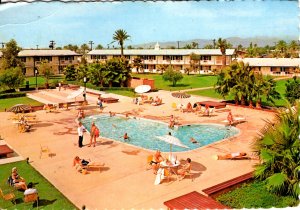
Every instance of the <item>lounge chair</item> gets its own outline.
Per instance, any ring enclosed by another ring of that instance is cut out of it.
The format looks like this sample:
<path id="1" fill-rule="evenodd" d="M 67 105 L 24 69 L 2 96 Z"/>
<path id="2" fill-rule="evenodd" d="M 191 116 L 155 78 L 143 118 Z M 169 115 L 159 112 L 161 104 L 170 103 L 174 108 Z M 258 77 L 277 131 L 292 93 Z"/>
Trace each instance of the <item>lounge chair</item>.
<path id="1" fill-rule="evenodd" d="M 242 153 L 238 152 L 236 153 L 232 153 L 224 155 L 217 155 L 217 160 L 237 160 L 252 159 L 251 157 L 247 156 L 247 154 L 246 153 Z"/>
<path id="2" fill-rule="evenodd" d="M 101 171 L 101 166 L 102 168 L 105 164 L 106 163 L 99 164 L 101 163 L 92 163 L 94 162 L 87 164 L 89 165 L 83 166 L 82 165 L 82 169 L 87 169 L 85 170 L 94 169 L 99 170 L 100 173 Z"/>
<path id="3" fill-rule="evenodd" d="M 15 194 L 12 192 L 11 192 L 4 194 L 4 193 L 0 187 L 0 194 L 2 198 L 6 201 L 10 201 L 14 203 L 12 204 L 16 204 L 15 198 Z"/>

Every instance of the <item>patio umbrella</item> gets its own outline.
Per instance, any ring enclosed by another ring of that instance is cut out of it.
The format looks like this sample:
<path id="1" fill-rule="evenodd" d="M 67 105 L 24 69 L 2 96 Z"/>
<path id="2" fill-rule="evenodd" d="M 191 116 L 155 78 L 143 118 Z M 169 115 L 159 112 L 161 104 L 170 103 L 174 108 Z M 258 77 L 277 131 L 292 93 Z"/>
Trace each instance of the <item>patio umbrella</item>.
<path id="1" fill-rule="evenodd" d="M 148 92 L 151 88 L 151 86 L 147 85 L 139 85 L 141 86 L 137 86 L 135 89 L 135 92 L 138 93 L 144 93 Z"/>
<path id="2" fill-rule="evenodd" d="M 183 144 L 182 143 L 179 139 L 173 136 L 169 135 L 166 135 L 162 136 L 156 136 L 157 139 L 158 137 L 158 139 L 170 144 L 170 157 L 172 154 L 172 146 L 174 145 L 185 148 L 189 148 L 189 147 Z"/>
<path id="3" fill-rule="evenodd" d="M 180 99 L 185 98 L 189 98 L 192 96 L 184 92 L 175 92 L 171 94 L 173 95 L 171 96 L 178 98 L 182 98 Z"/>
<path id="4" fill-rule="evenodd" d="M 29 111 L 31 110 L 31 106 L 23 104 L 19 104 L 15 105 L 6 111 L 11 112 L 17 113 L 22 112 Z"/>

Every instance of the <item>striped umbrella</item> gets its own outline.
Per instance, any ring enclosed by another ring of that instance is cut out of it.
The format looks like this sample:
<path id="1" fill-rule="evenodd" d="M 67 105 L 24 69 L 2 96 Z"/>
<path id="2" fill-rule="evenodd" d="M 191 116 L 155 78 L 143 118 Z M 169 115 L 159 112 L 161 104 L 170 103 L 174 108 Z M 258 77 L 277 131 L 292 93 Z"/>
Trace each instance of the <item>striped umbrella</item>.
<path id="1" fill-rule="evenodd" d="M 180 99 L 185 98 L 189 98 L 192 96 L 184 92 L 175 92 L 171 94 L 173 95 L 171 96 L 178 98 L 182 98 Z"/>
<path id="2" fill-rule="evenodd" d="M 31 106 L 23 104 L 17 104 L 15 105 L 6 111 L 11 112 L 17 113 L 22 112 L 29 111 L 31 110 Z"/>

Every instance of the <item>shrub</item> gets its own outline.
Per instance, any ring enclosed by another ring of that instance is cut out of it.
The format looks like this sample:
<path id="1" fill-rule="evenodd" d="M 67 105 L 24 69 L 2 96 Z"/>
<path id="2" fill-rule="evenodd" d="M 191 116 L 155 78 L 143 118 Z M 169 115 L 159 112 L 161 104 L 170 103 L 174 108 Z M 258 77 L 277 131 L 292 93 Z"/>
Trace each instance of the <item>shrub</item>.
<path id="1" fill-rule="evenodd" d="M 296 199 L 290 196 L 279 196 L 273 193 L 269 192 L 265 186 L 266 184 L 260 181 L 256 181 L 248 184 L 243 184 L 241 187 L 227 193 L 221 195 L 216 199 L 223 204 L 230 207 L 239 209 L 244 208 L 272 208 L 270 207 L 282 208 L 292 206 L 296 206 L 300 203 Z"/>
<path id="2" fill-rule="evenodd" d="M 8 93 L 0 94 L 0 99 L 11 98 L 22 97 L 26 96 L 26 93 L 22 92 L 15 92 L 13 93 Z"/>

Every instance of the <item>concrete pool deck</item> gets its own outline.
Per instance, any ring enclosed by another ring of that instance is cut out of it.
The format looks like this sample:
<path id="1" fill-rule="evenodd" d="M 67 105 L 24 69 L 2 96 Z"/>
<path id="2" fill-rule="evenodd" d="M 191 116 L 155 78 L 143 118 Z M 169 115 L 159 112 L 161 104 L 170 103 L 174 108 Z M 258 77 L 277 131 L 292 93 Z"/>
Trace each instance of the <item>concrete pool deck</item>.
<path id="1" fill-rule="evenodd" d="M 39 122 L 32 127 L 32 131 L 28 133 L 18 133 L 16 126 L 9 118 L 13 113 L 0 113 L 0 133 L 2 137 L 19 155 L 25 158 L 29 157 L 32 165 L 70 200 L 79 208 L 86 204 L 87 209 L 166 209 L 162 202 L 193 191 L 199 192 L 203 189 L 251 171 L 257 160 L 215 160 L 212 156 L 239 151 L 251 153 L 251 144 L 258 131 L 265 124 L 264 119 L 272 119 L 273 113 L 269 112 L 232 106 L 228 106 L 232 111 L 234 116 L 239 115 L 246 118 L 246 122 L 235 125 L 242 131 L 239 135 L 192 151 L 176 153 L 179 159 L 185 159 L 189 156 L 192 160 L 192 171 L 195 180 L 185 179 L 176 182 L 174 175 L 170 182 L 164 181 L 159 186 L 154 185 L 155 176 L 151 170 L 146 170 L 147 166 L 146 162 L 147 156 L 153 152 L 132 146 L 121 142 L 100 138 L 96 147 L 88 147 L 78 148 L 76 144 L 78 139 L 75 120 L 78 111 L 73 108 L 68 111 L 60 110 L 56 113 L 47 113 L 43 111 L 35 112 Z M 192 113 L 175 112 L 171 106 L 172 102 L 192 103 L 203 100 L 207 100 L 208 98 L 192 96 L 191 98 L 182 100 L 172 97 L 169 91 L 161 91 L 146 94 L 150 96 L 159 95 L 163 100 L 163 104 L 159 106 L 152 106 L 148 104 L 140 105 L 132 104 L 132 98 L 110 94 L 101 95 L 105 97 L 115 97 L 120 99 L 118 103 L 110 104 L 105 104 L 104 112 L 113 111 L 119 113 L 124 113 L 128 112 L 145 118 L 161 120 L 167 122 L 171 114 L 175 115 L 181 123 L 222 123 L 226 118 L 228 112 L 215 112 L 215 116 L 209 117 L 200 117 Z M 72 160 L 77 155 L 82 158 L 106 164 L 101 171 L 91 171 L 87 176 L 77 172 L 72 166 Z M 46 103 L 55 103 L 65 101 L 67 96 L 72 90 L 61 91 L 55 90 L 32 92 L 32 97 Z M 87 99 L 91 104 L 85 108 L 86 115 L 99 114 L 99 109 L 96 105 L 96 96 L 88 95 Z M 44 156 L 40 159 L 40 145 L 48 146 L 54 155 L 50 157 Z M 89 144 L 89 136 L 85 133 L 84 144 Z"/>

